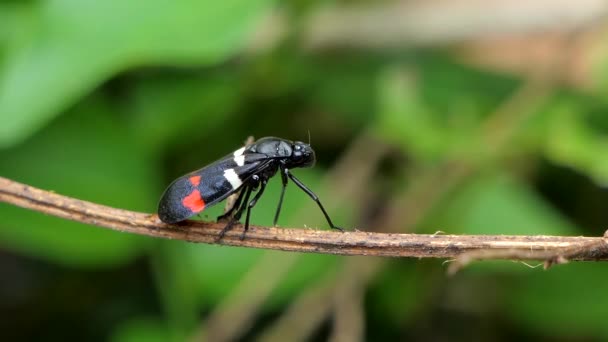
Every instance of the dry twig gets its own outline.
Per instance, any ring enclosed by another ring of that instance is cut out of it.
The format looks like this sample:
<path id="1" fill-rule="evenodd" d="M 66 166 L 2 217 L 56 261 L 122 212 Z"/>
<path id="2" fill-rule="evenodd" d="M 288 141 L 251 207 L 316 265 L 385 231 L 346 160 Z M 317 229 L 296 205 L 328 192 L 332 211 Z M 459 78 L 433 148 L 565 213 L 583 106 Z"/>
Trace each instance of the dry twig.
<path id="1" fill-rule="evenodd" d="M 396 234 L 361 232 L 348 232 L 344 233 L 329 231 L 300 229 L 272 228 L 253 226 L 244 241 L 239 239 L 240 234 L 238 230 L 229 232 L 219 243 L 227 245 L 302 252 L 311 252 L 341 255 L 362 255 L 396 257 L 437 258 L 454 258 L 466 252 L 477 251 L 509 251 L 507 255 L 495 255 L 494 259 L 526 260 L 533 259 L 555 260 L 566 253 L 572 260 L 601 261 L 608 260 L 607 237 L 519 236 L 495 235 L 439 235 L 417 234 Z M 175 239 L 193 242 L 214 244 L 224 224 L 198 221 L 186 221 L 177 225 L 169 225 L 161 222 L 155 214 L 147 214 L 113 208 L 64 196 L 39 189 L 4 178 L 0 178 L 0 201 L 52 215 L 72 220 L 125 232 L 161 238 Z M 593 248 L 584 249 L 585 245 Z M 576 249 L 576 254 L 570 255 Z"/>

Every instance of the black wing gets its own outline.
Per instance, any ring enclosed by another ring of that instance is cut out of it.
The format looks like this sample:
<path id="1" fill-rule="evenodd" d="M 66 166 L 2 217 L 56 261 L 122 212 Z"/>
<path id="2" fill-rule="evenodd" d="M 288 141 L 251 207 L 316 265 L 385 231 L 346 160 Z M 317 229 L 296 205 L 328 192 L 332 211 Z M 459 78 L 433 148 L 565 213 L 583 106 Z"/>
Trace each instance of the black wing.
<path id="1" fill-rule="evenodd" d="M 175 223 L 186 219 L 223 200 L 236 191 L 254 175 L 267 167 L 271 160 L 265 154 L 249 153 L 242 156 L 240 160 L 236 160 L 235 156 L 231 154 L 203 168 L 190 173 L 179 178 L 169 185 L 160 200 L 158 210 L 158 215 L 163 222 L 170 223 Z"/>

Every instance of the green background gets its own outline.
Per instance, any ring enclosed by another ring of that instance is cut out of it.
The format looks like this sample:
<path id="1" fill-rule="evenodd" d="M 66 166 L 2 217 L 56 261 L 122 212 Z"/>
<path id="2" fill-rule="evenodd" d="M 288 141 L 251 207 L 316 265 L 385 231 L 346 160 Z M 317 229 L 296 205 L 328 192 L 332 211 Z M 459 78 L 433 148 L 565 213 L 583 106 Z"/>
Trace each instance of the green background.
<path id="1" fill-rule="evenodd" d="M 542 85 L 546 91 L 526 90 L 529 79 L 463 64 L 449 48 L 348 49 L 311 50 L 303 48 L 301 24 L 321 4 L 294 1 L 281 6 L 266 0 L 190 1 L 0 1 L 0 176 L 77 198 L 129 210 L 153 212 L 163 189 L 172 179 L 206 164 L 241 146 L 246 137 L 276 136 L 308 142 L 309 133 L 318 158 L 316 168 L 293 172 L 332 206 L 331 215 L 340 226 L 382 231 L 390 229 L 428 233 L 439 231 L 456 234 L 601 235 L 608 226 L 608 106 L 605 89 L 599 87 L 583 92 L 567 86 Z M 268 335 L 296 302 L 317 287 L 335 288 L 329 298 L 338 302 L 345 271 L 360 288 L 346 301 L 359 305 L 363 319 L 359 326 L 365 339 L 506 340 L 514 339 L 575 341 L 608 340 L 606 283 L 608 270 L 603 263 L 572 263 L 545 271 L 514 262 L 480 262 L 449 278 L 441 261 L 372 259 L 382 265 L 365 281 L 356 279 L 368 260 L 309 254 L 305 255 L 157 240 L 83 225 L 0 203 L 1 340 L 47 340 L 182 341 L 214 330 L 214 312 L 226 306 L 238 311 L 258 296 L 267 278 L 279 277 L 240 336 L 250 339 Z M 280 226 L 327 228 L 321 215 L 307 197 L 292 185 L 288 189 Z M 406 201 L 404 215 L 413 212 L 420 217 L 412 227 L 374 227 L 390 205 L 413 189 L 419 189 L 414 198 L 428 204 L 424 209 Z M 251 48 L 252 32 L 279 7 L 287 19 L 285 36 L 271 47 Z M 253 224 L 271 225 L 281 185 L 275 178 L 252 215 Z M 304 336 L 325 341 L 338 320 L 327 313 Z M 327 178 L 357 140 L 365 144 L 337 178 Z M 344 181 L 366 166 L 373 173 L 344 197 Z M 594 66 L 594 84 L 608 84 L 608 54 Z M 521 92 L 530 95 L 506 112 L 502 108 Z M 448 181 L 463 165 L 469 172 L 450 187 Z M 221 205 L 206 212 L 202 219 L 213 220 L 222 211 Z M 365 160 L 370 151 L 383 152 L 370 166 Z M 232 298 L 242 283 L 251 286 L 242 297 Z M 281 273 L 271 265 L 287 263 L 293 257 L 293 264 Z M 316 315 L 313 309 L 300 311 L 305 322 Z"/>

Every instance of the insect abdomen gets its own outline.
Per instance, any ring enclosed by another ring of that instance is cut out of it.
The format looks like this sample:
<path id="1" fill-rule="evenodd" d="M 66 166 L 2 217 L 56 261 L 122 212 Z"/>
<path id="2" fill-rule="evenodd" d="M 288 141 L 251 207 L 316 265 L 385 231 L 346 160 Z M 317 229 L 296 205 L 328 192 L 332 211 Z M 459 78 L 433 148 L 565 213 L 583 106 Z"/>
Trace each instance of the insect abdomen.
<path id="1" fill-rule="evenodd" d="M 179 178 L 166 189 L 159 203 L 158 212 L 159 218 L 166 223 L 175 223 L 186 219 L 204 210 L 208 201 L 205 200 L 206 194 L 201 192 L 200 186 L 201 180 L 201 175 L 192 175 Z"/>

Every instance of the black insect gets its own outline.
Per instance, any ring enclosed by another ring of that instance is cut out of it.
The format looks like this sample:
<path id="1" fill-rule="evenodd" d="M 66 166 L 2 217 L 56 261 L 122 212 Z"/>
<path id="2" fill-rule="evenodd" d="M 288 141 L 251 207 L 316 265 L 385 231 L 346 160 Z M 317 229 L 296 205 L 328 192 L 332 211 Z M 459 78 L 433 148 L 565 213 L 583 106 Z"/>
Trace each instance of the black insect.
<path id="1" fill-rule="evenodd" d="M 230 218 L 227 225 L 220 234 L 220 238 L 239 220 L 246 208 L 247 211 L 242 239 L 248 230 L 251 210 L 262 195 L 269 179 L 280 171 L 283 186 L 274 220 L 275 227 L 278 220 L 287 184 L 289 178 L 317 203 L 331 228 L 343 231 L 333 223 L 317 196 L 290 172 L 290 169 L 300 167 L 312 167 L 315 162 L 315 154 L 310 145 L 302 142 L 296 142 L 274 137 L 265 137 L 251 144 L 241 148 L 219 160 L 203 168 L 183 176 L 171 183 L 162 196 L 159 203 L 158 212 L 159 218 L 166 223 L 176 223 L 184 220 L 225 199 L 236 192 L 240 191 L 234 206 L 219 218 Z M 250 200 L 252 192 L 258 190 L 254 197 Z"/>

